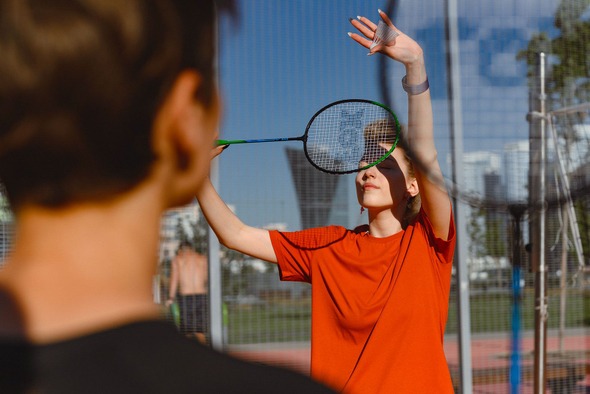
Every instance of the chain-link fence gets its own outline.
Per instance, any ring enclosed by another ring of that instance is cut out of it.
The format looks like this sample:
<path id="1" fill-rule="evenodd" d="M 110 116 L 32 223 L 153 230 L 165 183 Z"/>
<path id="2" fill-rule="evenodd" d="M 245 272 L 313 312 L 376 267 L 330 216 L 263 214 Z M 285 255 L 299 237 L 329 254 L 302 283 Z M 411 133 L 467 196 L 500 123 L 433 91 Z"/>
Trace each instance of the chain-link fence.
<path id="1" fill-rule="evenodd" d="M 473 393 L 510 393 L 511 366 L 514 362 L 514 330 L 518 330 L 521 393 L 533 392 L 535 348 L 535 276 L 531 251 L 534 246 L 530 221 L 536 211 L 528 209 L 520 219 L 521 243 L 516 250 L 514 205 L 528 204 L 530 184 L 530 105 L 535 57 L 541 50 L 547 54 L 546 95 L 547 165 L 545 246 L 547 270 L 547 349 L 546 382 L 549 393 L 583 393 L 590 387 L 589 362 L 590 291 L 585 270 L 590 254 L 590 125 L 587 117 L 590 99 L 590 10 L 585 0 L 497 1 L 457 1 L 457 19 L 449 19 L 448 3 L 433 0 L 260 2 L 239 2 L 239 22 L 224 20 L 219 27 L 219 76 L 225 110 L 222 139 L 288 137 L 302 135 L 310 116 L 329 102 L 349 98 L 366 98 L 388 103 L 404 124 L 408 106 L 400 81 L 406 70 L 377 56 L 368 57 L 345 33 L 352 30 L 347 19 L 359 15 L 377 19 L 377 8 L 389 11 L 395 25 L 423 46 L 430 82 L 435 120 L 435 137 L 440 161 L 452 195 L 464 209 L 465 251 L 455 253 L 468 272 L 469 310 L 459 310 L 458 297 L 461 284 L 454 272 L 445 338 L 445 354 L 457 393 L 462 392 L 459 323 L 459 314 L 469 317 Z M 360 213 L 351 176 L 333 176 L 320 173 L 308 164 L 298 143 L 268 146 L 231 146 L 220 158 L 218 189 L 222 197 L 247 225 L 289 231 L 332 224 L 353 228 L 367 220 Z M 222 311 L 200 310 L 201 314 L 222 313 L 223 346 L 229 353 L 251 360 L 286 366 L 308 374 L 310 358 L 311 288 L 306 284 L 279 282 L 277 266 L 221 247 L 219 255 L 222 284 Z M 154 279 L 154 300 L 162 305 L 162 312 L 181 327 L 183 317 L 179 307 L 166 305 L 166 300 L 183 294 L 179 284 L 176 294 L 170 294 L 172 269 L 182 244 L 188 242 L 194 253 L 205 256 L 209 253 L 205 221 L 196 204 L 169 212 L 163 215 L 158 275 Z M 0 261 L 5 260 L 10 248 L 13 222 L 4 197 L 0 197 Z M 449 31 L 454 27 L 458 33 L 459 63 L 449 56 Z M 515 281 L 513 267 L 517 255 L 522 263 L 522 277 Z M 519 312 L 515 316 L 515 285 L 521 294 Z M 459 159 L 463 175 L 453 178 L 452 170 Z M 462 151 L 458 152 L 452 138 L 461 138 Z M 564 186 L 567 178 L 570 199 Z"/>

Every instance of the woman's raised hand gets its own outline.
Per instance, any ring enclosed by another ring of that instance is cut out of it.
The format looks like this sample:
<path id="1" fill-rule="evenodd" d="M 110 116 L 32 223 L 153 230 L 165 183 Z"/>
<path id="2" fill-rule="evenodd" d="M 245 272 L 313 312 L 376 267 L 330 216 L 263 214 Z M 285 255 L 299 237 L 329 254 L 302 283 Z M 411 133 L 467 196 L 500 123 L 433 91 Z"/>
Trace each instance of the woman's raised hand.
<path id="1" fill-rule="evenodd" d="M 380 52 L 401 63 L 407 66 L 413 65 L 417 62 L 423 62 L 423 52 L 421 48 L 415 41 L 395 27 L 387 15 L 383 11 L 379 10 L 380 16 L 384 22 L 396 31 L 400 35 L 385 45 L 377 45 L 370 51 L 369 55 Z M 359 20 L 350 18 L 351 23 L 362 35 L 354 33 L 349 33 L 350 37 L 366 48 L 370 48 L 377 26 L 377 25 L 365 17 L 359 17 Z"/>
<path id="2" fill-rule="evenodd" d="M 210 160 L 212 160 L 219 155 L 227 148 L 229 147 L 229 143 L 228 145 L 216 145 L 212 148 L 211 153 Z M 215 134 L 215 138 L 216 142 L 219 137 L 219 133 L 217 131 Z"/>

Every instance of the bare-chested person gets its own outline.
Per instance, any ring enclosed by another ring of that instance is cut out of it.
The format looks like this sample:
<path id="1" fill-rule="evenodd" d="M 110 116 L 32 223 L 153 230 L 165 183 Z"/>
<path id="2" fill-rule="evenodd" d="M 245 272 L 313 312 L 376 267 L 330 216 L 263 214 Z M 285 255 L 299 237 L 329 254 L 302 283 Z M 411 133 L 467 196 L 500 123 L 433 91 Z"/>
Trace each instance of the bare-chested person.
<path id="1" fill-rule="evenodd" d="M 186 241 L 179 246 L 177 255 L 172 262 L 169 292 L 169 297 L 166 303 L 167 306 L 174 302 L 180 284 L 180 295 L 178 301 L 180 313 L 180 331 L 188 337 L 196 337 L 200 342 L 205 343 L 208 324 L 208 300 L 207 293 L 208 263 L 205 257 L 195 252 L 190 242 Z"/>

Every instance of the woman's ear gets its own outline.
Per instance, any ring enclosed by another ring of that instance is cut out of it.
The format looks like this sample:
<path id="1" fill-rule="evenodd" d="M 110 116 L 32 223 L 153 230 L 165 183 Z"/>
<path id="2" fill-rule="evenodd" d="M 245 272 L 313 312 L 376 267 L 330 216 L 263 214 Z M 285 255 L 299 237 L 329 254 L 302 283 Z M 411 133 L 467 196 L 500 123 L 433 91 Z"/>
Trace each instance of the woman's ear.
<path id="1" fill-rule="evenodd" d="M 171 206 L 191 202 L 209 170 L 210 155 L 218 125 L 219 109 L 216 103 L 206 105 L 195 98 L 197 91 L 203 82 L 200 75 L 196 72 L 191 70 L 180 73 L 160 109 L 154 124 L 154 149 L 158 157 L 162 172 L 162 178 L 166 194 Z"/>
<path id="2" fill-rule="evenodd" d="M 407 188 L 407 193 L 408 193 L 410 197 L 414 197 L 419 194 L 419 186 L 416 178 L 413 178 L 409 183 L 408 187 Z"/>

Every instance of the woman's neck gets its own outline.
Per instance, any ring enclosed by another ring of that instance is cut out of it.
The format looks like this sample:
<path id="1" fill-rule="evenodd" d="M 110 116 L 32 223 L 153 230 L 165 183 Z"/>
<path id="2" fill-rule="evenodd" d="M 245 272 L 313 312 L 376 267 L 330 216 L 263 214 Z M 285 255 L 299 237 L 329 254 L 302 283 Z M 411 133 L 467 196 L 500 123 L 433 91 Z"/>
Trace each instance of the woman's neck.
<path id="1" fill-rule="evenodd" d="M 397 233 L 403 229 L 402 220 L 395 215 L 392 208 L 379 210 L 375 209 L 369 209 L 369 235 L 379 238 L 387 237 Z"/>

